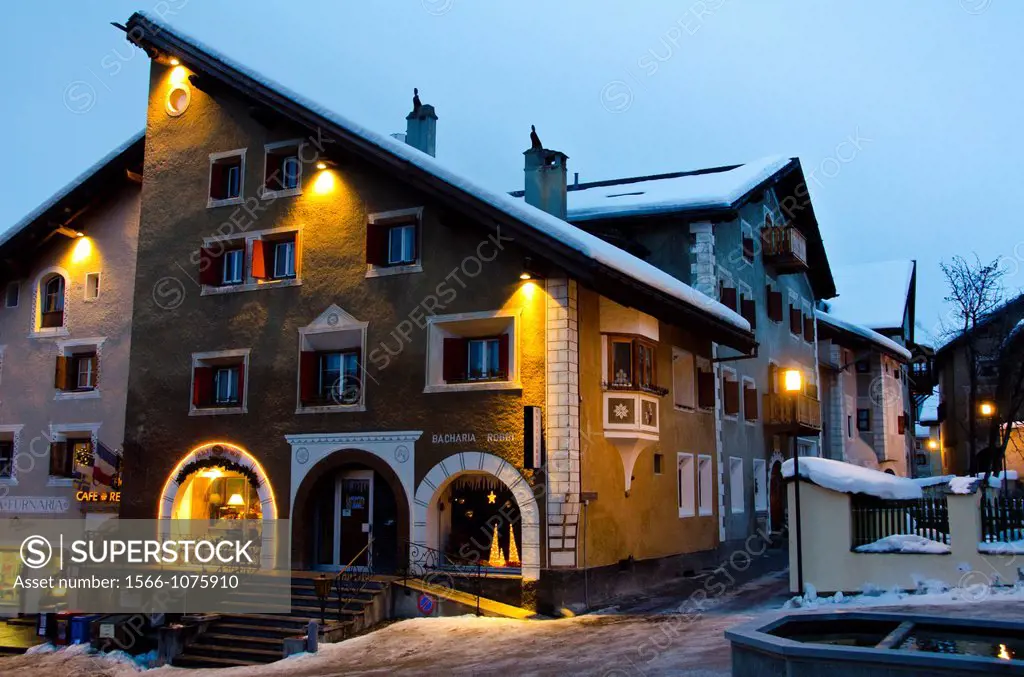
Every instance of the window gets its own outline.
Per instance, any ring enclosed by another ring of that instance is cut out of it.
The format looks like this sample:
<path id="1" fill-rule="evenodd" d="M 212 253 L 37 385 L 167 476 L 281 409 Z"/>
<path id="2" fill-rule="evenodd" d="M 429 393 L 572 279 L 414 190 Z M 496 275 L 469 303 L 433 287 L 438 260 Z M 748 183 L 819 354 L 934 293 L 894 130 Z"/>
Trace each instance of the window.
<path id="1" fill-rule="evenodd" d="M 46 328 L 62 327 L 64 323 L 64 311 L 65 281 L 62 275 L 54 275 L 43 281 L 41 292 L 41 327 Z"/>
<path id="2" fill-rule="evenodd" d="M 68 438 L 66 439 L 52 441 L 50 447 L 50 462 L 49 473 L 50 477 L 71 478 L 81 476 L 83 469 L 93 466 L 93 457 L 92 442 L 90 438 Z"/>
<path id="3" fill-rule="evenodd" d="M 336 305 L 331 305 L 310 324 L 299 329 L 298 413 L 314 413 L 328 411 L 349 411 L 362 410 L 365 399 L 362 356 L 365 344 L 367 323 L 361 322 Z"/>
<path id="4" fill-rule="evenodd" d="M 853 429 L 852 416 L 848 415 L 847 418 L 848 437 L 851 438 L 853 437 Z"/>
<path id="5" fill-rule="evenodd" d="M 766 511 L 768 507 L 767 480 L 766 462 L 756 458 L 753 462 L 754 500 L 755 511 Z"/>
<path id="6" fill-rule="evenodd" d="M 677 494 L 679 517 L 690 517 L 695 515 L 695 488 L 693 455 L 688 453 L 677 453 Z"/>
<path id="7" fill-rule="evenodd" d="M 723 411 L 726 416 L 735 417 L 739 414 L 740 408 L 740 401 L 739 384 L 735 371 L 730 369 L 723 369 Z"/>
<path id="8" fill-rule="evenodd" d="M 501 338 L 489 338 L 485 339 L 469 339 L 468 344 L 468 354 L 467 379 L 471 381 L 499 379 L 505 378 L 501 366 Z"/>
<path id="9" fill-rule="evenodd" d="M 9 479 L 13 478 L 14 458 L 14 447 L 13 440 L 0 440 L 0 479 Z"/>
<path id="10" fill-rule="evenodd" d="M 673 394 L 675 407 L 690 409 L 695 408 L 695 366 L 694 357 L 690 352 L 674 348 L 673 353 Z"/>
<path id="11" fill-rule="evenodd" d="M 903 435 L 906 431 L 906 425 L 908 418 L 907 414 L 900 414 L 897 418 L 897 434 Z"/>
<path id="12" fill-rule="evenodd" d="M 251 275 L 255 280 L 262 282 L 295 279 L 297 275 L 297 232 L 284 232 L 282 233 L 265 233 L 252 240 L 252 252 Z"/>
<path id="13" fill-rule="evenodd" d="M 659 475 L 663 473 L 663 455 L 659 453 L 655 453 L 653 456 L 653 464 L 654 474 Z"/>
<path id="14" fill-rule="evenodd" d="M 299 157 L 300 141 L 286 141 L 267 145 L 265 148 L 264 197 L 283 197 L 301 194 L 302 166 Z"/>
<path id="15" fill-rule="evenodd" d="M 858 373 L 866 373 L 870 372 L 870 362 L 866 359 L 860 359 L 855 362 L 855 371 Z"/>
<path id="16" fill-rule="evenodd" d="M 401 225 L 388 228 L 388 265 L 401 265 L 414 263 L 416 259 L 415 246 L 416 227 L 412 225 Z"/>
<path id="17" fill-rule="evenodd" d="M 748 262 L 753 262 L 755 255 L 755 247 L 753 235 L 744 233 L 742 237 L 742 248 L 743 258 Z"/>
<path id="18" fill-rule="evenodd" d="M 863 408 L 857 408 L 857 429 L 862 432 L 871 430 L 871 423 L 870 410 Z"/>
<path id="19" fill-rule="evenodd" d="M 366 257 L 368 277 L 420 271 L 420 228 L 422 220 L 422 208 L 415 208 L 374 214 L 370 216 L 367 228 L 367 246 Z"/>
<path id="20" fill-rule="evenodd" d="M 743 403 L 744 419 L 750 423 L 758 419 L 759 404 L 757 387 L 753 379 L 743 377 Z"/>
<path id="21" fill-rule="evenodd" d="M 239 284 L 243 281 L 244 261 L 244 249 L 234 249 L 224 252 L 222 259 L 222 267 L 221 284 L 226 285 Z"/>
<path id="22" fill-rule="evenodd" d="M 608 336 L 608 370 L 606 387 L 613 389 L 634 389 L 667 393 L 667 390 L 661 389 L 656 382 L 656 349 L 653 343 L 644 339 L 619 336 Z"/>
<path id="23" fill-rule="evenodd" d="M 778 291 L 773 291 L 770 286 L 766 286 L 766 293 L 768 316 L 770 320 L 777 323 L 781 323 L 783 319 L 783 310 L 782 293 Z"/>
<path id="24" fill-rule="evenodd" d="M 730 507 L 733 514 L 743 513 L 745 510 L 745 494 L 743 464 L 743 459 L 738 457 L 730 457 L 729 461 L 730 495 Z"/>
<path id="25" fill-rule="evenodd" d="M 11 282 L 6 286 L 5 301 L 5 306 L 8 308 L 14 308 L 19 305 L 20 295 L 20 284 L 17 282 Z"/>
<path id="26" fill-rule="evenodd" d="M 358 384 L 358 352 L 346 352 L 344 353 L 324 353 L 320 355 L 319 382 L 318 394 L 321 401 L 342 404 L 352 404 L 358 401 L 359 397 Z"/>
<path id="27" fill-rule="evenodd" d="M 520 315 L 518 310 L 506 311 L 485 311 L 428 317 L 428 342 L 425 392 L 449 392 L 471 390 L 507 390 L 520 388 L 516 334 Z"/>
<path id="28" fill-rule="evenodd" d="M 697 500 L 700 515 L 705 516 L 713 514 L 712 463 L 711 457 L 706 455 L 698 455 Z"/>
<path id="29" fill-rule="evenodd" d="M 249 350 L 244 349 L 193 354 L 192 397 L 190 415 L 230 413 L 246 413 L 246 398 L 245 379 L 248 366 Z"/>
<path id="30" fill-rule="evenodd" d="M 244 151 L 231 151 L 224 153 L 211 154 L 210 187 L 208 206 L 215 206 L 240 202 L 242 195 L 244 159 Z"/>
<path id="31" fill-rule="evenodd" d="M 719 299 L 722 304 L 734 311 L 737 309 L 737 288 L 730 285 L 727 286 L 726 282 L 720 280 L 719 287 Z"/>
<path id="32" fill-rule="evenodd" d="M 475 338 L 461 337 L 444 338 L 444 382 L 449 384 L 454 383 L 493 381 L 509 381 L 508 367 L 509 349 L 509 334 L 497 336 Z"/>
<path id="33" fill-rule="evenodd" d="M 791 304 L 789 307 L 790 319 L 790 330 L 793 335 L 800 336 L 803 332 L 804 328 L 802 312 L 799 308 Z"/>
<path id="34" fill-rule="evenodd" d="M 274 262 L 273 277 L 276 279 L 291 278 L 295 276 L 295 241 L 289 241 L 279 242 L 274 244 Z"/>
<path id="35" fill-rule="evenodd" d="M 85 300 L 90 301 L 98 299 L 100 292 L 100 272 L 94 272 L 86 274 L 85 283 Z"/>
<path id="36" fill-rule="evenodd" d="M 73 376 L 73 389 L 78 390 L 91 390 L 95 388 L 97 383 L 97 358 L 96 353 L 92 353 L 76 354 L 72 356 Z"/>

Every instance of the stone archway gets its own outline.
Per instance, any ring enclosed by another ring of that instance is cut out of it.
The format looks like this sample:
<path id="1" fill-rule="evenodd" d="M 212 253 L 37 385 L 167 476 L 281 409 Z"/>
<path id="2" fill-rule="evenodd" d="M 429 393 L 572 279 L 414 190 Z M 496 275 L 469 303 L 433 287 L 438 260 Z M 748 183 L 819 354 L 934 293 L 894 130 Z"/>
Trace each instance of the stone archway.
<path id="1" fill-rule="evenodd" d="M 461 452 L 446 458 L 433 467 L 420 482 L 416 491 L 414 505 L 413 542 L 421 546 L 437 549 L 436 530 L 428 528 L 436 518 L 438 499 L 446 488 L 456 477 L 472 473 L 484 473 L 494 476 L 510 490 L 517 502 L 521 518 L 522 541 L 520 548 L 522 578 L 527 581 L 538 580 L 540 571 L 540 512 L 533 489 L 516 468 L 500 457 L 482 452 Z M 434 533 L 434 541 L 430 540 Z"/>

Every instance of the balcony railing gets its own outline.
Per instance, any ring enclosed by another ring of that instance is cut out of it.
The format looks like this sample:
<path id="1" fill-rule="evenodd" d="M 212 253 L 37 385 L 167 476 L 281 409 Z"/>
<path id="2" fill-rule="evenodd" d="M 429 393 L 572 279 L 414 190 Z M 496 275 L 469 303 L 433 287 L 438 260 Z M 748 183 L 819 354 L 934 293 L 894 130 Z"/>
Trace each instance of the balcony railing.
<path id="1" fill-rule="evenodd" d="M 779 272 L 798 272 L 808 269 L 806 239 L 800 231 L 791 226 L 775 226 L 762 229 L 761 233 L 763 244 L 763 254 L 766 262 L 773 265 Z"/>
<path id="2" fill-rule="evenodd" d="M 795 395 L 774 393 L 764 394 L 764 418 L 766 425 L 782 427 L 797 431 L 799 435 L 821 431 L 821 402 L 816 398 L 803 393 Z"/>

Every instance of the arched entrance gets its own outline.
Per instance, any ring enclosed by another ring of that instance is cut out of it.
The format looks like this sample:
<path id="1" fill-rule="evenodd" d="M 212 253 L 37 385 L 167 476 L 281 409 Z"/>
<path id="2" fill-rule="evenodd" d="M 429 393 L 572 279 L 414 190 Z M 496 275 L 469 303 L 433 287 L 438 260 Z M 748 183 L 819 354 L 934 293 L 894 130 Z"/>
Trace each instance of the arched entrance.
<path id="1" fill-rule="evenodd" d="M 320 570 L 338 570 L 347 565 L 370 568 L 379 574 L 396 570 L 409 538 L 409 503 L 401 481 L 390 466 L 376 454 L 357 449 L 343 449 L 328 454 L 310 468 L 297 489 L 292 508 L 292 563 L 297 568 Z M 372 534 L 372 546 L 368 546 Z"/>
<path id="2" fill-rule="evenodd" d="M 505 563 L 514 566 L 512 542 L 515 538 L 523 580 L 537 580 L 540 569 L 540 515 L 533 489 L 516 468 L 497 456 L 481 452 L 462 452 L 446 458 L 431 469 L 419 484 L 415 495 L 413 540 L 416 544 L 464 557 L 489 561 L 492 536 L 497 532 L 499 545 Z"/>
<path id="3" fill-rule="evenodd" d="M 198 446 L 183 457 L 168 476 L 159 499 L 158 516 L 160 520 L 180 519 L 185 520 L 207 519 L 213 521 L 224 519 L 252 519 L 277 520 L 277 505 L 269 479 L 260 463 L 246 450 L 234 444 L 218 442 Z"/>

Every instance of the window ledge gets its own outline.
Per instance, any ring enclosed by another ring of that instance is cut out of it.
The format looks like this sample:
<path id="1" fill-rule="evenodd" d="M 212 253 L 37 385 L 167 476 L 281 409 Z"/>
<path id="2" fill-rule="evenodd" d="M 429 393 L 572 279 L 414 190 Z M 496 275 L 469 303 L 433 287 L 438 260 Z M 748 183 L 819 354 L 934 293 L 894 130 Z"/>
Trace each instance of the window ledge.
<path id="1" fill-rule="evenodd" d="M 69 336 L 69 330 L 65 327 L 56 327 L 52 328 L 43 328 L 32 331 L 28 334 L 28 338 L 52 338 L 65 337 Z"/>
<path id="2" fill-rule="evenodd" d="M 427 385 L 422 392 L 427 393 L 465 392 L 482 391 L 507 391 L 522 390 L 522 384 L 515 382 L 482 382 L 478 383 L 435 384 Z"/>
<path id="3" fill-rule="evenodd" d="M 695 516 L 694 512 L 692 511 L 686 511 L 680 510 L 679 513 L 679 518 L 690 518 Z"/>
<path id="4" fill-rule="evenodd" d="M 74 478 L 69 478 L 53 476 L 49 476 L 47 482 L 47 487 L 70 487 L 74 486 Z"/>
<path id="5" fill-rule="evenodd" d="M 267 200 L 270 199 L 275 199 L 288 197 L 301 196 L 302 194 L 302 188 L 300 187 L 290 189 L 272 190 L 263 188 L 261 192 L 261 199 Z"/>
<path id="6" fill-rule="evenodd" d="M 748 425 L 752 426 L 756 426 L 757 424 L 759 419 L 744 419 L 744 422 Z"/>
<path id="7" fill-rule="evenodd" d="M 302 286 L 302 282 L 301 278 L 289 278 L 278 280 L 270 280 L 263 282 L 258 282 L 228 285 L 221 286 L 203 285 L 200 294 L 202 296 L 209 296 L 253 291 L 267 289 Z"/>
<path id="8" fill-rule="evenodd" d="M 101 391 L 98 389 L 91 389 L 93 390 L 71 391 L 57 391 L 54 398 L 55 401 L 70 400 L 97 399 L 101 398 Z"/>
<path id="9" fill-rule="evenodd" d="M 247 413 L 247 406 L 240 407 L 214 407 L 192 408 L 189 413 L 189 416 L 205 416 L 224 415 L 243 414 Z"/>
<path id="10" fill-rule="evenodd" d="M 674 404 L 673 407 L 675 411 L 683 412 L 688 413 L 695 413 L 699 411 L 697 407 Z"/>
<path id="11" fill-rule="evenodd" d="M 0 477 L 0 486 L 18 486 L 18 482 L 17 478 L 13 477 Z"/>
<path id="12" fill-rule="evenodd" d="M 297 407 L 295 413 L 298 414 L 338 413 L 357 412 L 366 412 L 365 404 L 357 404 L 355 405 L 333 405 L 311 406 L 301 406 Z"/>
<path id="13" fill-rule="evenodd" d="M 704 517 L 714 516 L 714 513 L 712 510 L 707 510 L 701 509 L 699 512 L 699 516 Z"/>
<path id="14" fill-rule="evenodd" d="M 404 274 L 410 274 L 423 272 L 423 268 L 421 262 L 417 262 L 413 264 L 389 266 L 379 266 L 372 264 L 367 264 L 366 278 L 373 278 L 390 276 Z"/>
<path id="15" fill-rule="evenodd" d="M 225 206 L 240 205 L 244 203 L 244 198 L 240 196 L 234 198 L 218 199 L 208 198 L 207 208 L 213 208 Z"/>

